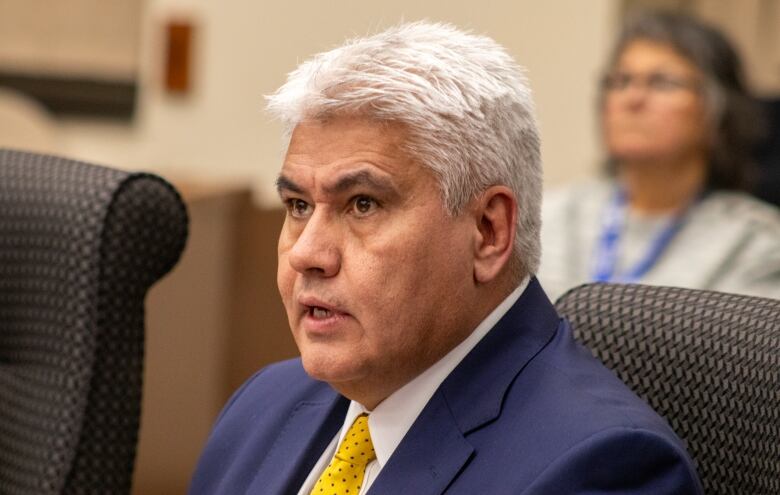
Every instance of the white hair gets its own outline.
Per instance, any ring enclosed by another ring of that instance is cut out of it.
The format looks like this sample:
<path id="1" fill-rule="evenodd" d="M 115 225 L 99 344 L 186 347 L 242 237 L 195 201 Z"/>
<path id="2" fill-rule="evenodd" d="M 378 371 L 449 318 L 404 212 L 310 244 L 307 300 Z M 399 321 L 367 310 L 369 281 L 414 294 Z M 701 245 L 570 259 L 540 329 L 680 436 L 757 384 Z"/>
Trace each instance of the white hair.
<path id="1" fill-rule="evenodd" d="M 468 202 L 490 186 L 505 185 L 513 191 L 518 201 L 517 224 L 513 262 L 517 275 L 537 273 L 540 255 L 540 211 L 542 180 L 539 139 L 531 92 L 524 72 L 504 49 L 490 38 L 461 31 L 450 24 L 415 22 L 394 27 L 376 35 L 350 40 L 340 47 L 314 56 L 289 74 L 287 82 L 268 98 L 268 109 L 284 123 L 287 143 L 296 125 L 305 120 L 347 115 L 400 123 L 407 131 L 405 150 L 411 158 L 430 169 L 438 180 L 444 204 L 451 214 L 458 214 Z"/>

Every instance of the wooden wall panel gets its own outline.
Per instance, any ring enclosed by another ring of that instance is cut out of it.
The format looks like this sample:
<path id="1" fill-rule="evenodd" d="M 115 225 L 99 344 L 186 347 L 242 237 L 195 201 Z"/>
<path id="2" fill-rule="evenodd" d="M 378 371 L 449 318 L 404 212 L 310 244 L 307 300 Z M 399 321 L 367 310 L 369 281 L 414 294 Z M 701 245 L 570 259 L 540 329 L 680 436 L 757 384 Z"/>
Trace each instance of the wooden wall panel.
<path id="1" fill-rule="evenodd" d="M 290 332 L 286 315 L 276 286 L 277 250 L 277 240 L 284 216 L 283 210 L 258 209 L 250 200 L 242 203 L 237 213 L 237 226 L 234 243 L 236 250 L 234 259 L 231 307 L 231 332 L 228 344 L 230 359 L 226 385 L 227 395 L 231 393 L 256 371 L 267 364 L 297 356 L 298 352 Z"/>

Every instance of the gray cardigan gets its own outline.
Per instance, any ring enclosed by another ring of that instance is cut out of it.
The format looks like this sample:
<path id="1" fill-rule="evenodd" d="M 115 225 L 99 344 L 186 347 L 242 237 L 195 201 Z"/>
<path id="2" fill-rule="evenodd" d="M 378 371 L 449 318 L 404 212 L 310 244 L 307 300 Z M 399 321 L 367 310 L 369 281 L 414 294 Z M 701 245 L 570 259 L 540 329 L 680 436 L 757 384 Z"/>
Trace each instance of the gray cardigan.
<path id="1" fill-rule="evenodd" d="M 690 209 L 681 227 L 653 266 L 638 282 L 653 285 L 666 285 L 714 290 L 780 299 L 780 209 L 741 193 L 720 191 L 711 193 Z M 615 185 L 609 181 L 592 181 L 562 188 L 545 194 L 542 213 L 542 262 L 538 276 L 543 286 L 553 300 L 573 286 L 590 281 L 593 272 L 594 252 L 601 232 L 603 215 L 611 200 Z M 620 244 L 619 264 L 629 265 L 644 255 L 655 232 L 665 224 L 663 218 L 641 218 L 630 216 Z"/>

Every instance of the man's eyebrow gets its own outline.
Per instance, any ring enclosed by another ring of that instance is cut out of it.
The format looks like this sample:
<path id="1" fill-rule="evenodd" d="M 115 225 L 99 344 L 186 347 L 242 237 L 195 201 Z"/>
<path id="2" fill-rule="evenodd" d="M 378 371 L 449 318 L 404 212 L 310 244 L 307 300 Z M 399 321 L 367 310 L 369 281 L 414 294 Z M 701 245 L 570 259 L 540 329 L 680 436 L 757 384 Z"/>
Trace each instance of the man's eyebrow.
<path id="1" fill-rule="evenodd" d="M 303 194 L 303 189 L 294 182 L 288 178 L 283 175 L 279 175 L 276 181 L 276 185 L 277 191 L 281 194 L 282 191 L 288 191 L 299 194 Z"/>
<path id="2" fill-rule="evenodd" d="M 392 181 L 383 177 L 374 174 L 367 170 L 359 170 L 340 177 L 335 183 L 324 187 L 325 191 L 331 194 L 336 194 L 345 192 L 357 186 L 367 186 L 370 188 L 391 193 L 398 193 L 397 189 Z"/>

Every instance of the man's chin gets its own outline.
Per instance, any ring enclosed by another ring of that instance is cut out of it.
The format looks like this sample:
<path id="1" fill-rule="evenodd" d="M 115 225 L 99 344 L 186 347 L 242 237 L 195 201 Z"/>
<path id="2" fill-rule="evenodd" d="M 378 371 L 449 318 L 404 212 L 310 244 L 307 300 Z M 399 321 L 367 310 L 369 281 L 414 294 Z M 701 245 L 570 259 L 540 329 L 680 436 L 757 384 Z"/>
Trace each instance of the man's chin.
<path id="1" fill-rule="evenodd" d="M 304 369 L 309 376 L 314 379 L 332 384 L 350 382 L 358 379 L 359 375 L 358 366 L 353 361 L 347 360 L 341 360 L 333 357 L 333 353 L 308 353 L 304 352 L 302 355 L 302 362 Z"/>

